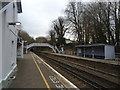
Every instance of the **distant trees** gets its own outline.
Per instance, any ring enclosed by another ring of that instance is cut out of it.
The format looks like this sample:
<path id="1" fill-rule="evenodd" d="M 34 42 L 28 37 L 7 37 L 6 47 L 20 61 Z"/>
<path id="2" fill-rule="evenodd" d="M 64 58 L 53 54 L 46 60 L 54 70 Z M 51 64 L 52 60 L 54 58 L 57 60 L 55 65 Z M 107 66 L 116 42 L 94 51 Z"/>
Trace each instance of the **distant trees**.
<path id="1" fill-rule="evenodd" d="M 54 32 L 54 38 L 55 38 L 59 39 L 57 40 L 60 44 L 63 43 L 64 43 L 64 36 L 67 30 L 68 31 L 70 35 L 71 34 L 75 36 L 76 39 L 79 44 L 92 44 L 99 43 L 110 44 L 120 46 L 120 1 L 118 2 L 92 2 L 88 3 L 76 2 L 69 2 L 65 10 L 65 16 L 63 20 L 63 18 L 59 18 L 53 22 L 53 25 L 52 32 Z M 52 41 L 53 42 L 56 40 Z"/>
<path id="2" fill-rule="evenodd" d="M 37 43 L 47 43 L 48 42 L 46 38 L 44 37 L 37 37 L 35 41 Z"/>
<path id="3" fill-rule="evenodd" d="M 35 38 L 37 39 L 35 39 L 29 35 L 26 31 L 20 30 L 19 29 L 18 36 L 24 40 L 24 41 L 28 41 L 26 43 L 27 45 L 33 43 L 48 43 L 48 41 L 46 37 L 40 37 L 42 36 Z M 52 37 L 53 37 L 53 36 L 52 35 Z"/>
<path id="4" fill-rule="evenodd" d="M 18 35 L 18 36 L 24 40 L 24 41 L 28 41 L 25 43 L 30 44 L 35 42 L 35 41 L 33 37 L 32 37 L 26 32 L 22 30 L 19 30 Z"/>

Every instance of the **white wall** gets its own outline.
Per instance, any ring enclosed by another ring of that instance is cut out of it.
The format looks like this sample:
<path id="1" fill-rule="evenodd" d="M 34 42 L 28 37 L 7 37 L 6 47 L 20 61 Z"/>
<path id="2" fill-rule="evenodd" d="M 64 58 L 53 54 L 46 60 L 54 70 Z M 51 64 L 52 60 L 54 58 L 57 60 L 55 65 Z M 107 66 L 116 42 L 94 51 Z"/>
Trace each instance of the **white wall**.
<path id="1" fill-rule="evenodd" d="M 115 59 L 115 47 L 114 46 L 106 45 L 105 48 L 105 59 Z"/>
<path id="2" fill-rule="evenodd" d="M 17 37 L 15 36 L 16 32 L 16 27 L 8 25 L 8 22 L 12 22 L 17 21 L 16 18 L 17 20 L 17 11 L 16 7 L 14 10 L 13 7 L 13 3 L 9 3 L 9 5 L 5 6 L 3 11 L 2 20 L 3 25 L 2 26 L 2 35 L 3 35 L 2 39 L 3 37 L 2 42 L 2 79 L 5 80 L 9 75 L 12 71 L 16 65 L 16 53 L 17 49 L 16 51 L 17 43 Z M 15 12 L 16 14 L 14 14 Z"/>
<path id="3" fill-rule="evenodd" d="M 0 84 L 2 80 L 2 14 L 0 12 Z"/>

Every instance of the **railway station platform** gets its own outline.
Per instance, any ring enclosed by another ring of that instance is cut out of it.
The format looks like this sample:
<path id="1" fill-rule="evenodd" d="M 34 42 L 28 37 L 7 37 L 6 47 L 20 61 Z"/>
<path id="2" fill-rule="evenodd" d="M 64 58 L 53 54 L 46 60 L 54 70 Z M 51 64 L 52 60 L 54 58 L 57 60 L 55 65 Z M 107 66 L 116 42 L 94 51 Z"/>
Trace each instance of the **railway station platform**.
<path id="1" fill-rule="evenodd" d="M 60 74 L 49 65 L 43 60 L 39 57 L 33 53 L 28 53 L 30 54 L 25 54 L 23 59 L 18 59 L 18 70 L 16 76 L 16 77 L 13 81 L 13 82 L 10 87 L 11 88 L 45 88 L 50 90 L 53 89 L 57 90 L 55 89 L 59 88 L 57 89 L 62 89 L 67 88 L 67 90 L 69 89 L 69 90 L 74 88 L 74 90 L 78 89 L 74 84 L 69 81 L 63 76 Z"/>

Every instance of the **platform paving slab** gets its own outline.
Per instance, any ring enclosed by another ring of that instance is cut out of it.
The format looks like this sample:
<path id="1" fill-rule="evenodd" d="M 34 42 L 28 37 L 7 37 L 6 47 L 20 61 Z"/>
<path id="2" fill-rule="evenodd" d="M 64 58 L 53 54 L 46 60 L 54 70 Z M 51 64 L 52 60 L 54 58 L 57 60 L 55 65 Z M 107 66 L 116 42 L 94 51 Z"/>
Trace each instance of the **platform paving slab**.
<path id="1" fill-rule="evenodd" d="M 39 60 L 39 58 L 38 58 L 34 55 L 31 53 L 27 54 L 25 54 L 23 59 L 18 59 L 17 62 L 18 66 L 18 70 L 16 76 L 16 80 L 15 78 L 13 82 L 10 87 L 11 88 L 48 88 L 46 84 L 47 83 L 48 84 L 50 88 L 54 89 L 57 88 L 55 89 L 60 88 L 65 88 L 63 84 L 54 76 L 48 68 L 48 67 L 45 66 L 44 63 Z M 41 74 L 39 70 L 38 69 L 38 67 L 41 71 L 43 75 L 43 76 Z M 37 64 L 36 66 L 36 62 Z M 38 66 L 37 68 L 37 65 L 38 65 Z M 44 78 L 42 77 L 44 76 Z M 45 81 L 46 79 L 46 82 Z"/>
<path id="2" fill-rule="evenodd" d="M 40 77 L 39 73 L 36 67 L 30 54 L 25 54 L 23 59 L 19 59 L 17 60 L 18 66 L 18 71 L 16 77 L 16 78 L 11 85 L 10 88 L 45 88 L 45 85 L 42 79 L 42 77 Z"/>

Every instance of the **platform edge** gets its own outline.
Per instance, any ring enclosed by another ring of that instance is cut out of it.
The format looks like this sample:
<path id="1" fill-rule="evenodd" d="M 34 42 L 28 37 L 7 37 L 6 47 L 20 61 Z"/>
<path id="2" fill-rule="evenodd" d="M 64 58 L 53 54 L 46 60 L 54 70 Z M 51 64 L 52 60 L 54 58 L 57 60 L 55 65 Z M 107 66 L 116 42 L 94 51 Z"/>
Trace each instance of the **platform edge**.
<path id="1" fill-rule="evenodd" d="M 47 66 L 56 74 L 57 74 L 59 78 L 56 79 L 62 79 L 68 84 L 63 86 L 67 87 L 65 88 L 74 88 L 78 90 L 80 89 L 76 86 L 66 78 L 61 74 L 57 71 L 44 61 L 44 60 L 34 53 L 32 53 L 36 56 Z M 69 84 L 69 87 L 68 86 Z"/>

